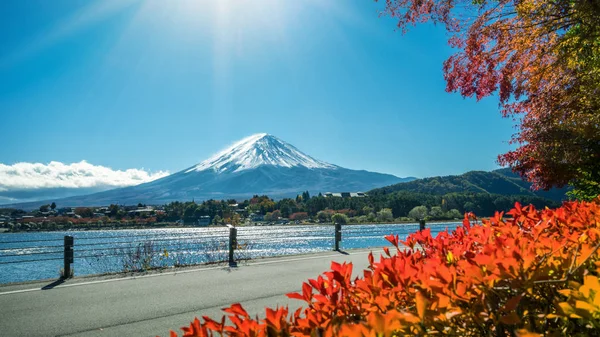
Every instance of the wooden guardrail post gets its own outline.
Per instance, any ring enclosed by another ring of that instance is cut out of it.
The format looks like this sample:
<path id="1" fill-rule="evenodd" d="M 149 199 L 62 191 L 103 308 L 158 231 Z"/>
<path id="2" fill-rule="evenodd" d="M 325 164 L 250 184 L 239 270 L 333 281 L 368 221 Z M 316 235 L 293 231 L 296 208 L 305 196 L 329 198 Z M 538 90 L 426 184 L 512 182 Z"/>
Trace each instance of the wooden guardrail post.
<path id="1" fill-rule="evenodd" d="M 74 261 L 74 252 L 73 248 L 74 244 L 74 238 L 71 236 L 65 236 L 64 239 L 64 266 L 62 278 L 64 279 L 72 277 L 71 276 L 71 265 Z"/>
<path id="2" fill-rule="evenodd" d="M 228 225 L 229 229 L 229 265 L 232 266 L 236 266 L 235 258 L 234 255 L 234 251 L 237 246 L 237 228 L 231 225 Z"/>
<path id="3" fill-rule="evenodd" d="M 339 244 L 342 239 L 342 234 L 341 227 L 342 227 L 340 223 L 335 223 L 335 234 L 334 249 L 335 251 L 339 251 Z"/>

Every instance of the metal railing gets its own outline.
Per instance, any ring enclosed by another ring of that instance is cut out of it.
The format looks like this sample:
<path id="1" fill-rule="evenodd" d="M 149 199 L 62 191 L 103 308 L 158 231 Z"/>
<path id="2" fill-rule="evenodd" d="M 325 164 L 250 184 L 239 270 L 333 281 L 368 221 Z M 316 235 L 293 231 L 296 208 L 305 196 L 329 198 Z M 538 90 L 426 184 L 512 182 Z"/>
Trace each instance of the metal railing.
<path id="1" fill-rule="evenodd" d="M 150 249 L 155 252 L 164 250 L 165 254 L 187 253 L 192 252 L 210 254 L 205 250 L 218 249 L 221 254 L 217 257 L 218 261 L 203 261 L 206 262 L 226 262 L 233 267 L 237 265 L 236 256 L 236 250 L 241 246 L 238 242 L 238 228 L 228 225 L 227 229 L 214 229 L 209 232 L 185 231 L 174 233 L 159 233 L 136 235 L 110 235 L 91 237 L 76 237 L 68 235 L 61 238 L 28 240 L 0 241 L 0 265 L 11 264 L 19 264 L 52 261 L 62 261 L 61 278 L 70 278 L 73 274 L 72 266 L 76 260 L 116 257 L 126 258 L 130 255 L 149 253 L 143 249 Z M 327 230 L 333 242 L 333 250 L 340 251 L 342 238 L 342 226 L 336 223 L 331 232 Z M 240 239 L 245 240 L 251 240 L 251 236 L 242 228 Z M 211 240 L 216 240 L 218 248 L 208 247 Z M 222 253 L 226 241 L 227 254 Z M 419 230 L 424 228 L 424 223 L 420 223 Z M 153 245 L 162 245 L 159 250 Z M 28 244 L 22 247 L 14 245 Z"/>

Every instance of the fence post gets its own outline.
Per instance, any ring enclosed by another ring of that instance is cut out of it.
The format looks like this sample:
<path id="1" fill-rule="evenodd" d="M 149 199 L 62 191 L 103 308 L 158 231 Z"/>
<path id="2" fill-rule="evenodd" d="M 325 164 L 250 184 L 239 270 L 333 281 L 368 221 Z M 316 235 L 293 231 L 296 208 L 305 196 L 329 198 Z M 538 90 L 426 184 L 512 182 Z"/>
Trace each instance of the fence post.
<path id="1" fill-rule="evenodd" d="M 342 239 L 341 224 L 336 222 L 335 225 L 335 234 L 334 249 L 335 251 L 339 251 L 339 243 Z"/>
<path id="2" fill-rule="evenodd" d="M 236 266 L 236 264 L 234 256 L 234 251 L 237 245 L 237 228 L 231 225 L 228 225 L 230 231 L 229 232 L 229 265 L 232 266 Z"/>
<path id="3" fill-rule="evenodd" d="M 419 229 L 420 231 L 425 230 L 426 223 L 424 219 L 420 219 L 419 222 Z"/>
<path id="4" fill-rule="evenodd" d="M 73 249 L 74 243 L 74 238 L 71 236 L 64 236 L 64 271 L 62 277 L 63 279 L 70 278 L 71 276 L 71 264 L 73 263 L 74 257 L 74 253 Z"/>

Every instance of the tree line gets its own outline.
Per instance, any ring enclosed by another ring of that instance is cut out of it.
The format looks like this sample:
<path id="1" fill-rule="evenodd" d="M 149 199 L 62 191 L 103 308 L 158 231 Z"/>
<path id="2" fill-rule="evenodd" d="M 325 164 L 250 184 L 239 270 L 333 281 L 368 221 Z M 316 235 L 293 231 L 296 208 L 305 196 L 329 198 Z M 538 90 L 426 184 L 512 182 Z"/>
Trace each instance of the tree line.
<path id="1" fill-rule="evenodd" d="M 461 217 L 466 212 L 472 212 L 479 216 L 491 216 L 497 211 L 507 211 L 513 207 L 516 201 L 525 204 L 532 204 L 538 208 L 560 206 L 559 202 L 537 196 L 517 195 L 504 195 L 484 193 L 451 193 L 439 195 L 402 191 L 394 193 L 386 194 L 368 195 L 364 197 L 344 198 L 339 197 L 311 196 L 307 191 L 294 198 L 287 198 L 276 201 L 265 195 L 260 196 L 256 195 L 250 199 L 239 202 L 235 200 L 209 200 L 201 202 L 172 202 L 164 206 L 164 213 L 158 217 L 158 221 L 175 221 L 183 218 L 186 222 L 194 222 L 202 216 L 208 216 L 223 222 L 239 220 L 239 211 L 244 209 L 244 215 L 255 214 L 265 216 L 265 220 L 275 220 L 280 217 L 292 220 L 302 220 L 309 218 L 321 221 L 330 221 L 333 214 L 341 213 L 351 218 L 356 217 L 362 217 L 360 222 L 385 221 L 392 221 L 399 218 L 410 218 L 415 219 L 416 214 L 421 214 L 420 218 L 443 219 Z"/>

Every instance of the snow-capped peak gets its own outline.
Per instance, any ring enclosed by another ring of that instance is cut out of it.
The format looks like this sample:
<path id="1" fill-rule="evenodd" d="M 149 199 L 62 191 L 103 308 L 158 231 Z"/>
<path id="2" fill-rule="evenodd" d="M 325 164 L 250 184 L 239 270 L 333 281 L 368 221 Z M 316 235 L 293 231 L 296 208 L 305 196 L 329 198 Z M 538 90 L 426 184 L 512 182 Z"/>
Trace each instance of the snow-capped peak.
<path id="1" fill-rule="evenodd" d="M 186 173 L 194 171 L 203 171 L 211 169 L 219 173 L 226 172 L 237 172 L 258 167 L 263 165 L 267 165 L 283 167 L 304 167 L 312 169 L 321 168 L 335 169 L 337 166 L 315 159 L 303 153 L 291 145 L 281 140 L 274 136 L 263 133 L 259 133 L 243 139 L 224 150 L 186 171 Z"/>

